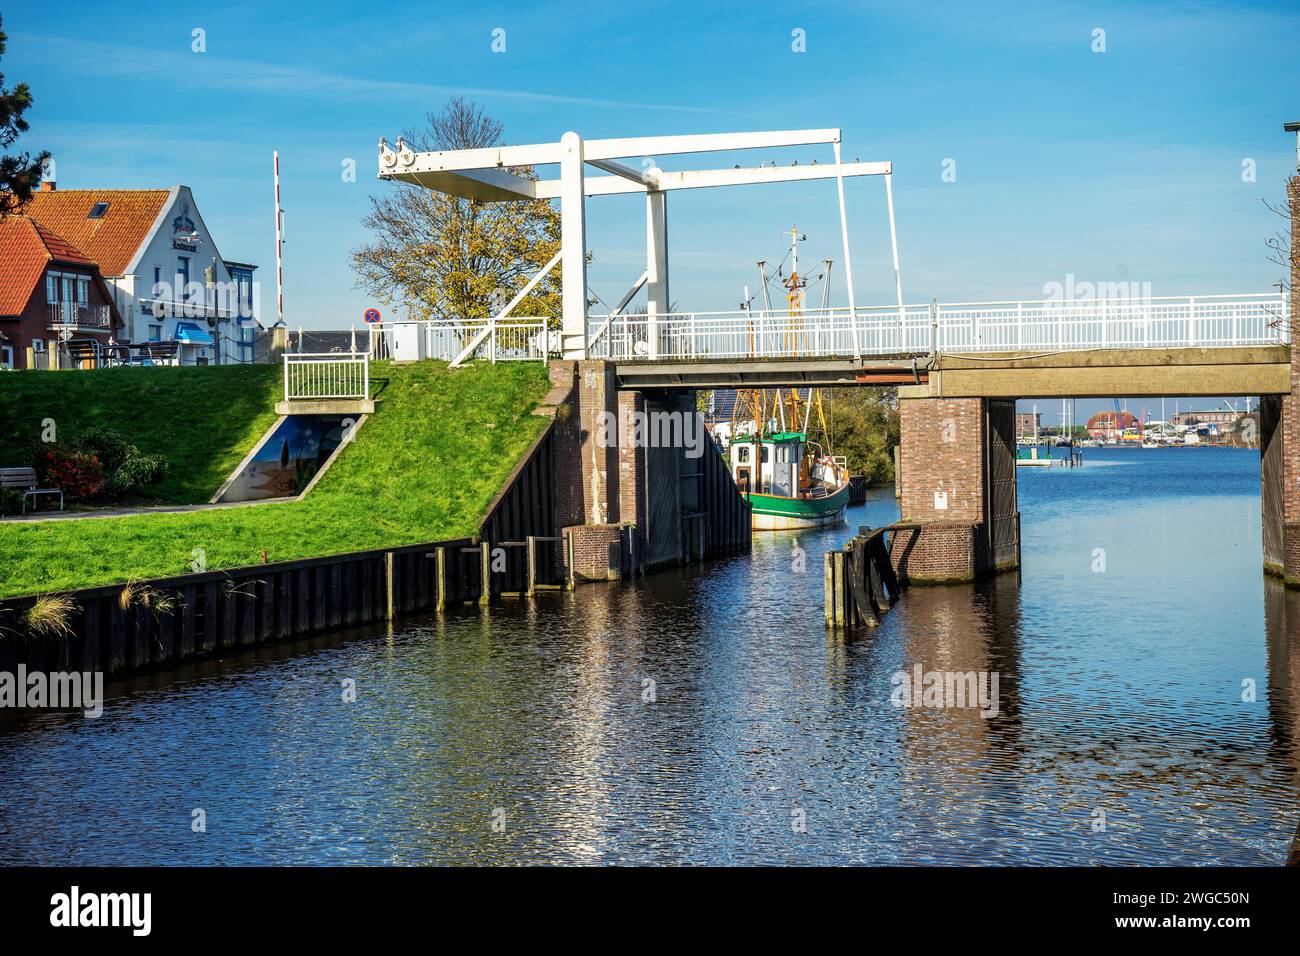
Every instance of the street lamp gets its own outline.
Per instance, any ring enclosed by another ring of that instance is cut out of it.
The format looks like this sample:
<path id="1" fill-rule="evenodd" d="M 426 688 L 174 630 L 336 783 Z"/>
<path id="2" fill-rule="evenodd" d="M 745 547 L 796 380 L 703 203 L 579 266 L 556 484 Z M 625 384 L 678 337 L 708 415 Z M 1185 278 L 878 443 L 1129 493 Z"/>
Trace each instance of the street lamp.
<path id="1" fill-rule="evenodd" d="M 1297 172 L 1300 173 L 1300 122 L 1290 122 L 1284 124 L 1284 131 L 1296 133 L 1297 139 Z"/>

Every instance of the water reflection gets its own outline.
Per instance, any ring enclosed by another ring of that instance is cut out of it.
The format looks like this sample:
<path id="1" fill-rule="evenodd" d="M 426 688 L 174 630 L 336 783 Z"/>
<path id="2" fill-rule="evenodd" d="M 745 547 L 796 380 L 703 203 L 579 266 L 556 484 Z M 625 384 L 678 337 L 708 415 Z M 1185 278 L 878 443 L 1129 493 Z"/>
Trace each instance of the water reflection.
<path id="1" fill-rule="evenodd" d="M 912 589 L 874 632 L 828 633 L 822 622 L 821 555 L 850 536 L 849 528 L 761 536 L 750 557 L 481 610 L 473 607 L 379 631 L 345 633 L 117 685 L 104 718 L 12 717 L 0 737 L 0 862 L 351 863 L 1278 863 L 1286 860 L 1297 825 L 1300 599 L 1259 576 L 1257 464 L 1247 457 L 1159 459 L 1156 454 L 1021 478 L 1025 571 L 967 587 Z M 890 676 L 919 664 L 927 670 L 999 673 L 999 715 L 987 720 L 971 709 L 895 708 Z M 851 514 L 852 526 L 892 521 L 895 501 L 885 491 Z M 1107 549 L 1107 573 L 1089 570 L 1094 548 Z M 194 807 L 206 809 L 208 832 L 190 832 Z M 357 702 L 342 702 L 343 679 L 357 681 Z M 1257 701 L 1241 700 L 1246 678 L 1257 680 Z"/>

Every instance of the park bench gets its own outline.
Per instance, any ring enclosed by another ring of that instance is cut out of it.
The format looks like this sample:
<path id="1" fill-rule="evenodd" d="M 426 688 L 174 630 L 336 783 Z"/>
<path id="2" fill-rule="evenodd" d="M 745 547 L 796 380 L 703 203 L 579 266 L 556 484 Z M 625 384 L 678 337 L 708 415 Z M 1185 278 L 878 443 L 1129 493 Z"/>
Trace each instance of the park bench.
<path id="1" fill-rule="evenodd" d="M 62 512 L 64 505 L 64 499 L 63 492 L 58 488 L 39 488 L 35 469 L 30 467 L 6 467 L 0 469 L 0 489 L 21 489 L 23 493 L 22 511 L 25 515 L 26 501 L 30 497 L 35 505 L 37 496 L 44 495 L 57 495 L 59 499 L 59 507 Z"/>

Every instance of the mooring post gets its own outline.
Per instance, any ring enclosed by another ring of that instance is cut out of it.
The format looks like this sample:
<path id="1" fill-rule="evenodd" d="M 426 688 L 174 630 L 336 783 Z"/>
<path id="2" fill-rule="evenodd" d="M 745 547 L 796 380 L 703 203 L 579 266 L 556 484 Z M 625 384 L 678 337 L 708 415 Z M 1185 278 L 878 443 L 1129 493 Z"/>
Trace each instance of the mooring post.
<path id="1" fill-rule="evenodd" d="M 829 624 L 838 627 L 848 627 L 852 624 L 846 572 L 847 565 L 845 551 L 830 551 L 825 556 L 826 563 L 825 576 L 826 581 L 825 612 Z"/>
<path id="2" fill-rule="evenodd" d="M 491 591 L 491 550 L 489 542 L 483 540 L 480 544 L 481 586 L 479 601 L 480 605 L 490 605 Z"/>
<path id="3" fill-rule="evenodd" d="M 867 589 L 868 583 L 867 561 L 865 545 L 861 537 L 855 537 L 845 548 L 850 551 L 847 560 L 847 574 L 853 605 L 861 622 L 873 627 L 879 624 L 876 608 Z"/>
<path id="4" fill-rule="evenodd" d="M 566 571 L 566 589 L 573 590 L 575 586 L 574 559 L 574 553 L 573 530 L 567 530 L 564 535 L 565 573 Z"/>
<path id="5" fill-rule="evenodd" d="M 833 627 L 836 623 L 834 588 L 835 579 L 834 566 L 834 552 L 829 551 L 824 554 L 824 615 L 826 623 Z"/>
<path id="6" fill-rule="evenodd" d="M 444 611 L 446 604 L 446 555 L 444 547 L 438 547 L 435 551 L 436 603 L 436 611 Z"/>
<path id="7" fill-rule="evenodd" d="M 526 541 L 527 563 L 527 586 L 525 594 L 530 597 L 534 595 L 536 584 L 535 547 L 536 536 L 528 535 L 525 540 Z"/>
<path id="8" fill-rule="evenodd" d="M 392 552 L 385 552 L 386 605 L 386 619 L 391 621 L 394 617 L 393 578 L 394 556 Z"/>
<path id="9" fill-rule="evenodd" d="M 869 595 L 881 612 L 890 609 L 891 603 L 886 594 L 879 563 L 879 551 L 874 540 L 866 550 L 864 555 L 867 568 L 868 588 Z"/>

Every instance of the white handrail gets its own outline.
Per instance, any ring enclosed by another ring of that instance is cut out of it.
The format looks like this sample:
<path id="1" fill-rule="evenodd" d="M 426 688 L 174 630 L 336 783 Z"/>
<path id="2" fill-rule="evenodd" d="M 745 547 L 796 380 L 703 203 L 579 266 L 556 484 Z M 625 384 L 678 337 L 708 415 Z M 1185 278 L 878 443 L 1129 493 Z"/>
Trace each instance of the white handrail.
<path id="1" fill-rule="evenodd" d="M 1231 295 L 986 302 L 846 308 L 810 309 L 795 313 L 777 310 L 746 310 L 727 312 L 679 312 L 619 317 L 608 338 L 590 338 L 590 333 L 609 321 L 609 316 L 589 316 L 589 345 L 593 357 L 630 361 L 648 360 L 650 326 L 659 332 L 658 358 L 663 360 L 926 355 L 937 348 L 945 353 L 1074 351 L 1096 349 L 1141 349 L 1187 347 L 1241 347 L 1286 344 L 1290 337 L 1288 300 L 1279 293 Z"/>
<path id="2" fill-rule="evenodd" d="M 283 355 L 284 375 L 284 401 L 352 399 L 365 400 L 369 398 L 369 353 L 287 353 Z"/>

